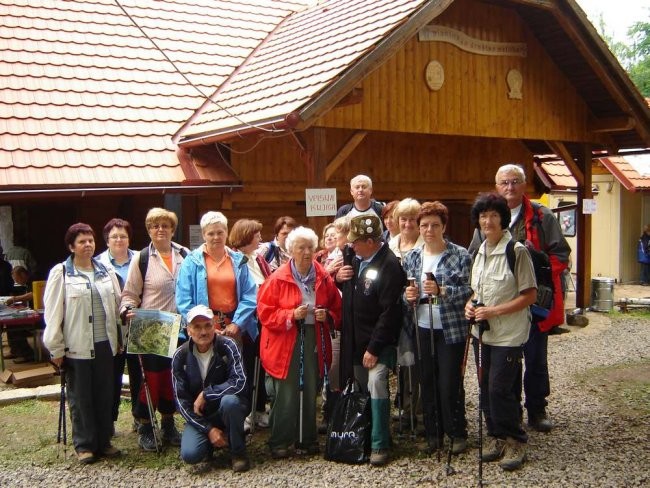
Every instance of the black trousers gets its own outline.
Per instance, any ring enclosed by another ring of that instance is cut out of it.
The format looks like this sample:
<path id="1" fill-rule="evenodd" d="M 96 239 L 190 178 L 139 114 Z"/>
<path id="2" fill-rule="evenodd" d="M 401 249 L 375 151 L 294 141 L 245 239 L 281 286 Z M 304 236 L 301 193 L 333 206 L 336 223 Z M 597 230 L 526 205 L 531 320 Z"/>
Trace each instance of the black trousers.
<path id="1" fill-rule="evenodd" d="M 465 392 L 460 370 L 463 359 L 465 343 L 447 344 L 442 330 L 434 330 L 433 334 L 435 355 L 431 355 L 431 330 L 416 326 L 420 341 L 422 356 L 421 360 L 418 364 L 421 378 L 421 394 L 426 435 L 428 439 L 442 439 L 444 434 L 454 438 L 467 438 L 467 424 L 465 414 Z"/>
<path id="2" fill-rule="evenodd" d="M 134 410 L 138 400 L 138 395 L 141 385 L 141 372 L 137 355 L 122 352 L 114 357 L 114 382 L 112 415 L 113 421 L 117 421 L 119 413 L 119 407 L 121 399 L 122 384 L 124 368 L 126 363 L 129 378 L 129 386 L 131 401 L 132 414 L 135 416 Z"/>
<path id="3" fill-rule="evenodd" d="M 76 359 L 66 358 L 64 364 L 66 372 L 68 400 L 72 422 L 72 433 L 74 446 L 76 451 L 101 452 L 110 445 L 112 425 L 113 385 L 113 355 L 108 341 L 103 341 L 95 344 L 95 359 Z"/>
<path id="4" fill-rule="evenodd" d="M 525 407 L 528 411 L 530 416 L 543 413 L 548 402 L 546 399 L 550 394 L 550 382 L 547 357 L 548 351 L 548 332 L 541 332 L 536 323 L 532 323 L 528 340 L 523 347 L 524 366 L 523 379 L 523 391 L 525 394 Z M 515 393 L 520 404 L 521 403 L 522 395 L 522 379 L 520 372 L 515 385 Z"/>
<path id="5" fill-rule="evenodd" d="M 474 339 L 473 344 L 477 368 L 482 370 L 482 379 L 479 384 L 481 389 L 481 402 L 487 428 L 488 435 L 500 438 L 510 437 L 522 442 L 527 442 L 527 433 L 522 429 L 520 419 L 520 403 L 514 391 L 514 387 L 518 377 L 521 373 L 522 347 L 512 347 L 492 346 L 483 344 L 481 359 L 482 369 L 479 365 L 479 341 Z"/>

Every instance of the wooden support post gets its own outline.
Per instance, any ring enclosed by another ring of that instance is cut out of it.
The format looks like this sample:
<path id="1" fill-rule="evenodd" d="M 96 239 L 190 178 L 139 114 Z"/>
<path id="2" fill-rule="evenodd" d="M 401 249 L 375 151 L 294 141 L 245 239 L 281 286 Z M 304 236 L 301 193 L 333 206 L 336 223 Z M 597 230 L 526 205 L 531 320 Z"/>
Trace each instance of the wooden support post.
<path id="1" fill-rule="evenodd" d="M 301 156 L 305 164 L 307 180 L 307 188 L 321 188 L 326 187 L 326 168 L 327 164 L 326 155 L 326 129 L 321 127 L 313 127 L 311 130 L 313 137 L 313 143 L 309 144 L 306 139 L 299 134 L 293 134 L 301 149 Z M 323 227 L 330 221 L 334 220 L 327 217 L 308 217 L 308 226 L 314 230 L 319 236 Z"/>
<path id="2" fill-rule="evenodd" d="M 590 144 L 584 144 L 578 157 L 577 164 L 581 170 L 584 176 L 584 180 L 583 185 L 578 186 L 577 203 L 577 259 L 575 263 L 578 270 L 576 288 L 576 306 L 579 308 L 586 308 L 590 305 L 591 285 L 591 246 L 592 222 L 591 215 L 583 213 L 583 205 L 584 199 L 593 199 L 592 184 L 592 154 Z"/>

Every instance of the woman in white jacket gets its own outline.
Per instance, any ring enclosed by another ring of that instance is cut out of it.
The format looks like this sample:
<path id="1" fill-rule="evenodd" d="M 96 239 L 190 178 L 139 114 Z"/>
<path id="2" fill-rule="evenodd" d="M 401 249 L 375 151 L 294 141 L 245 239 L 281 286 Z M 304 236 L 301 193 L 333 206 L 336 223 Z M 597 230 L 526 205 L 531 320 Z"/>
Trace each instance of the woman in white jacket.
<path id="1" fill-rule="evenodd" d="M 44 295 L 46 329 L 44 333 L 44 343 L 50 352 L 53 364 L 65 370 L 72 422 L 74 447 L 80 462 L 86 464 L 94 462 L 98 456 L 113 457 L 120 455 L 120 451 L 111 445 L 113 380 L 113 358 L 121 347 L 121 336 L 118 326 L 119 314 L 120 286 L 114 271 L 93 258 L 95 247 L 94 232 L 88 224 L 76 223 L 68 229 L 65 236 L 65 242 L 71 253 L 67 260 L 54 266 L 50 271 Z"/>

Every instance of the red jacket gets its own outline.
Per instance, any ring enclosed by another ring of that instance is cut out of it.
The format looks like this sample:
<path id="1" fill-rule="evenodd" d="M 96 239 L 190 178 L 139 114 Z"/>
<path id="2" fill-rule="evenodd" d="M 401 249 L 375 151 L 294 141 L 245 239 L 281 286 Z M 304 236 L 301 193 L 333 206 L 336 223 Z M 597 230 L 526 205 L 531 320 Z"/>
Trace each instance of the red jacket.
<path id="1" fill-rule="evenodd" d="M 293 315 L 294 309 L 302 303 L 302 294 L 291 273 L 290 263 L 285 263 L 276 270 L 261 286 L 258 293 L 257 312 L 261 325 L 260 356 L 263 367 L 268 374 L 275 378 L 283 379 L 287 377 L 289 367 L 298 332 Z M 320 264 L 313 262 L 316 270 L 315 291 L 317 305 L 328 308 L 330 318 L 323 324 L 325 343 L 327 368 L 331 363 L 331 345 L 330 326 L 340 328 L 341 306 L 340 294 L 332 279 Z M 320 330 L 316 330 L 316 339 L 320 376 L 323 377 L 323 362 Z"/>
<path id="2" fill-rule="evenodd" d="M 555 326 L 563 324 L 565 320 L 564 303 L 561 281 L 563 272 L 567 267 L 570 248 L 563 235 L 556 219 L 550 211 L 544 207 L 540 207 L 540 213 L 538 217 L 541 222 L 543 237 L 539 232 L 538 226 L 534 224 L 535 220 L 533 205 L 528 198 L 524 196 L 523 201 L 526 239 L 532 242 L 535 248 L 546 252 L 549 256 L 554 287 L 554 302 L 548 317 L 537 324 L 542 332 L 547 332 Z"/>

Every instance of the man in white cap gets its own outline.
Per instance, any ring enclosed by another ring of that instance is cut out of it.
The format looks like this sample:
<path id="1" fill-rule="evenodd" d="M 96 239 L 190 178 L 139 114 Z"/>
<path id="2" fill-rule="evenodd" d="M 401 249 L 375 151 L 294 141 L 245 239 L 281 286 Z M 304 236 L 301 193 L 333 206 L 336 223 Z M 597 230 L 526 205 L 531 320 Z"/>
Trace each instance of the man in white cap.
<path id="1" fill-rule="evenodd" d="M 344 311 L 341 345 L 341 379 L 346 381 L 353 376 L 359 381 L 363 389 L 370 393 L 372 417 L 371 450 L 370 465 L 383 466 L 388 462 L 390 442 L 390 406 L 388 376 L 396 361 L 396 347 L 402 321 L 401 295 L 406 284 L 406 276 L 396 256 L 383 241 L 380 218 L 373 214 L 365 214 L 351 218 L 348 240 L 352 245 L 356 255 L 352 263 L 341 267 L 336 276 L 336 282 L 342 286 Z"/>
<path id="2" fill-rule="evenodd" d="M 242 359 L 235 340 L 215 332 L 214 315 L 211 309 L 204 305 L 196 305 L 188 311 L 186 318 L 189 341 L 178 348 L 172 359 L 173 389 L 179 411 L 186 421 L 181 440 L 181 459 L 190 464 L 195 464 L 210 456 L 215 448 L 230 447 L 233 472 L 249 471 L 250 464 L 246 451 L 244 427 L 244 420 L 249 410 L 246 398 L 246 379 Z"/>

